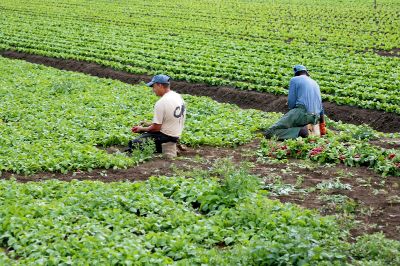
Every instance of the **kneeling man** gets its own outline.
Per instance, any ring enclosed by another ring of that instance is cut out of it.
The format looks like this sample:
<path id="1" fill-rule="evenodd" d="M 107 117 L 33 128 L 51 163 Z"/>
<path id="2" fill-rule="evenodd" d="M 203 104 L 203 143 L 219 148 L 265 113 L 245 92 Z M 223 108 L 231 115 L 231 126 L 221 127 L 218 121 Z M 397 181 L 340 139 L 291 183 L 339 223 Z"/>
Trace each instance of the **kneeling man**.
<path id="1" fill-rule="evenodd" d="M 325 124 L 323 120 L 324 111 L 323 109 L 319 85 L 310 76 L 305 66 L 301 65 L 296 65 L 294 68 L 294 77 L 290 80 L 288 98 L 288 106 L 290 110 L 279 120 L 266 131 L 263 133 L 266 138 L 276 137 L 280 140 L 289 139 L 300 137 L 305 137 L 314 134 L 315 125 L 321 122 L 319 129 L 321 135 L 326 134 Z"/>
<path id="2" fill-rule="evenodd" d="M 144 141 L 150 139 L 154 140 L 157 154 L 162 152 L 162 144 L 169 142 L 178 142 L 184 127 L 186 112 L 185 103 L 181 95 L 175 92 L 170 89 L 170 77 L 162 74 L 154 76 L 150 82 L 145 85 L 152 87 L 154 93 L 161 98 L 156 103 L 154 107 L 154 115 L 152 123 L 147 127 L 140 125 L 135 126 L 132 128 L 132 132 L 137 133 L 144 133 L 136 139 L 129 141 L 129 147 L 128 151 L 132 151 L 133 148 L 138 147 L 140 148 Z"/>

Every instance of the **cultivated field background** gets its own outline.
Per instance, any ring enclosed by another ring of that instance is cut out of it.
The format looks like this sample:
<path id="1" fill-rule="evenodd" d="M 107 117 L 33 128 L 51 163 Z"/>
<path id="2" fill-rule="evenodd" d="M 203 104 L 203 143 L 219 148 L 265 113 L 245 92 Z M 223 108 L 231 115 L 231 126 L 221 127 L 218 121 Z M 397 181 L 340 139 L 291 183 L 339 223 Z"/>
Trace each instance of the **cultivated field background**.
<path id="1" fill-rule="evenodd" d="M 1 0 L 0 8 L 0 265 L 400 265 L 400 35 L 400 2 L 396 0 L 308 1 L 287 0 L 253 1 L 15 1 Z M 142 120 L 150 120 L 157 97 L 143 83 L 159 72 L 173 77 L 172 88 L 183 94 L 188 110 L 185 130 L 180 142 L 188 147 L 173 160 L 154 154 L 152 145 L 129 156 L 122 152 L 128 141 L 136 136 L 129 129 Z M 328 134 L 323 137 L 280 141 L 263 139 L 260 133 L 274 123 L 286 110 L 287 87 L 295 64 L 304 64 L 321 87 L 327 118 Z"/>

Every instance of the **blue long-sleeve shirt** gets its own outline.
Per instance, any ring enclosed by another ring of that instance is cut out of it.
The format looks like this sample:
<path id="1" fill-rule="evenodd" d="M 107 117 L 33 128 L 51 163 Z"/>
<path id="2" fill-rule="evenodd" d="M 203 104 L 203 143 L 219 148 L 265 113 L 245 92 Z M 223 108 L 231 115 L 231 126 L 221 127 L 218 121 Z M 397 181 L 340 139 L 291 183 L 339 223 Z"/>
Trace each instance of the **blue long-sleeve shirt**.
<path id="1" fill-rule="evenodd" d="M 309 77 L 305 75 L 302 75 L 294 77 L 290 80 L 289 88 L 288 103 L 289 110 L 296 107 L 296 105 L 302 105 L 306 107 L 308 113 L 320 114 L 324 114 L 322 103 L 321 95 L 319 86 L 314 80 Z"/>

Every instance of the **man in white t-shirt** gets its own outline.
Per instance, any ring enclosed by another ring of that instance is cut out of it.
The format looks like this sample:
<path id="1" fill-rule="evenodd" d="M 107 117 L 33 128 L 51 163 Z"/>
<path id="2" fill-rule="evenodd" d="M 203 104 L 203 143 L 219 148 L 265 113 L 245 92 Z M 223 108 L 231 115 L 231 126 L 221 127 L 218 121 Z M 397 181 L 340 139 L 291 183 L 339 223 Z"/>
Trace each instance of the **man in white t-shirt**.
<path id="1" fill-rule="evenodd" d="M 138 125 L 132 128 L 132 132 L 137 133 L 145 133 L 133 140 L 129 141 L 129 151 L 136 147 L 140 147 L 146 139 L 154 139 L 156 147 L 156 152 L 161 153 L 162 151 L 161 144 L 169 142 L 177 142 L 183 130 L 186 113 L 185 103 L 181 95 L 175 92 L 170 89 L 170 77 L 166 75 L 161 74 L 153 77 L 151 81 L 145 85 L 152 87 L 154 93 L 161 98 L 156 103 L 154 107 L 154 115 L 152 123 L 146 127 Z"/>

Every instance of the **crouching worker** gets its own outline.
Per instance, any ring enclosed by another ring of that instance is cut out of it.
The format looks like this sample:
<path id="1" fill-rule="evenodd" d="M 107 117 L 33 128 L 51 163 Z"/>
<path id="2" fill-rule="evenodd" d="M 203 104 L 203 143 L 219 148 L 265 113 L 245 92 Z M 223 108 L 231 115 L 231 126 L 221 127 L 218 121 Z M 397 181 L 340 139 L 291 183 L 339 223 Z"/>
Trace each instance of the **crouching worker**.
<path id="1" fill-rule="evenodd" d="M 177 143 L 183 130 L 186 112 L 185 104 L 181 95 L 175 92 L 170 89 L 170 77 L 166 75 L 155 75 L 150 82 L 145 85 L 152 87 L 154 93 L 161 98 L 156 103 L 154 107 L 154 115 L 152 123 L 148 126 L 136 125 L 131 130 L 135 133 L 144 133 L 136 139 L 129 141 L 129 147 L 127 151 L 130 152 L 135 148 L 141 148 L 147 139 L 154 140 L 157 154 L 162 152 L 162 144 L 170 142 Z"/>
<path id="2" fill-rule="evenodd" d="M 301 65 L 296 65 L 294 68 L 294 77 L 290 80 L 288 98 L 288 103 L 289 111 L 266 131 L 264 133 L 264 137 L 269 138 L 276 137 L 280 140 L 290 139 L 299 137 L 307 137 L 310 135 L 324 135 L 326 132 L 325 125 L 323 118 L 324 113 L 322 103 L 319 85 L 314 80 L 310 78 L 309 74 L 305 66 Z M 319 126 L 313 126 L 321 123 Z"/>

